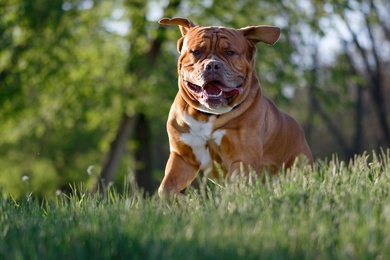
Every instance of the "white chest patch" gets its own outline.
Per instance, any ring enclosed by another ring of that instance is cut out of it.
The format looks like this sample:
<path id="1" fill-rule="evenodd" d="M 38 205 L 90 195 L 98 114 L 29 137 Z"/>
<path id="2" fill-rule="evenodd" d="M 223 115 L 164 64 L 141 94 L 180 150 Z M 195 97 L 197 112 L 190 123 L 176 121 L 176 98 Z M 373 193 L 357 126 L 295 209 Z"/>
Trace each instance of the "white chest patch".
<path id="1" fill-rule="evenodd" d="M 208 122 L 202 122 L 196 120 L 186 113 L 185 112 L 184 117 L 185 123 L 189 126 L 190 130 L 188 133 L 183 133 L 180 137 L 183 142 L 192 148 L 194 154 L 200 164 L 200 169 L 205 170 L 211 167 L 212 163 L 209 149 L 207 145 L 207 141 L 211 140 L 215 141 L 220 146 L 222 138 L 225 134 L 225 130 L 219 130 L 213 131 L 213 122 L 215 119 L 214 115 L 210 117 Z"/>

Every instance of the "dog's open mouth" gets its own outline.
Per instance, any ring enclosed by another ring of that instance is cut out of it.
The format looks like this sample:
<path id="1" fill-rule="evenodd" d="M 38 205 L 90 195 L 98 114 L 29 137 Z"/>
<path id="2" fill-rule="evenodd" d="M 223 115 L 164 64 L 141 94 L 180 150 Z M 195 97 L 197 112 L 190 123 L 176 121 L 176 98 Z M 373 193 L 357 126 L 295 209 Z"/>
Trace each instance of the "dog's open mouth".
<path id="1" fill-rule="evenodd" d="M 201 99 L 208 103 L 223 103 L 228 104 L 238 95 L 242 92 L 242 85 L 235 88 L 227 87 L 218 81 L 213 81 L 208 83 L 203 87 L 193 84 L 189 82 L 186 82 L 187 88 L 199 99 Z"/>

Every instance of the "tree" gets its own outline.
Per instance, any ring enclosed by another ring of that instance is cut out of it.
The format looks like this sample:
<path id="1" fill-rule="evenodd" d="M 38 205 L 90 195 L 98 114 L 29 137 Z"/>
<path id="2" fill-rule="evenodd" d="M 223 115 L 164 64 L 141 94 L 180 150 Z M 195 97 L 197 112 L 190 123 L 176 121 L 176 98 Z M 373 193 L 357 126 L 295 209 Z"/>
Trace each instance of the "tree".
<path id="1" fill-rule="evenodd" d="M 1 6 L 3 11 L 0 15 L 0 51 L 1 55 L 0 80 L 0 165 L 0 184 L 5 192 L 12 192 L 16 197 L 22 194 L 25 185 L 22 181 L 22 175 L 28 177 L 28 190 L 44 195 L 53 195 L 56 189 L 68 190 L 70 183 L 90 180 L 87 171 L 88 166 L 99 164 L 101 151 L 107 146 L 113 124 L 120 115 L 117 111 L 123 106 L 121 98 L 127 84 L 131 80 L 125 73 L 124 66 L 126 61 L 123 57 L 125 41 L 117 34 L 109 31 L 102 23 L 105 18 L 110 17 L 110 11 L 114 6 L 109 3 L 97 3 L 82 1 L 51 1 L 43 0 L 35 1 L 2 1 Z"/>
<path id="2" fill-rule="evenodd" d="M 390 17 L 388 13 L 379 11 L 388 9 L 389 4 L 382 1 L 362 1 L 334 2 L 332 6 L 328 3 L 318 2 L 312 7 L 315 11 L 311 21 L 320 21 L 314 25 L 317 30 L 323 30 L 322 35 L 335 35 L 339 41 L 339 50 L 335 56 L 335 60 L 329 64 L 319 62 L 319 54 L 321 50 L 319 44 L 315 42 L 312 54 L 312 64 L 309 99 L 311 99 L 312 115 L 317 114 L 322 120 L 340 147 L 343 158 L 351 158 L 356 154 L 368 149 L 378 150 L 390 146 L 390 129 L 388 113 L 389 109 L 388 104 L 390 100 L 388 83 L 385 72 L 390 60 L 390 56 L 383 47 L 390 45 L 389 28 L 386 22 Z"/>
<path id="3" fill-rule="evenodd" d="M 150 107 L 156 108 L 159 102 L 156 98 L 160 99 L 164 94 L 173 92 L 163 89 L 172 87 L 172 82 L 156 82 L 156 75 L 163 72 L 167 67 L 162 65 L 160 58 L 162 45 L 166 37 L 164 27 L 157 27 L 157 22 L 151 29 L 147 19 L 147 2 L 141 0 L 139 1 L 134 1 L 128 4 L 129 16 L 133 25 L 130 30 L 129 36 L 130 48 L 130 53 L 127 66 L 127 73 L 133 75 L 135 79 L 133 89 L 138 93 L 142 91 L 142 94 L 136 94 L 139 101 L 135 112 L 130 112 L 123 111 L 116 137 L 112 142 L 101 173 L 102 183 L 106 187 L 114 178 L 125 150 L 123 145 L 127 140 L 132 139 L 142 143 L 134 150 L 136 163 L 139 167 L 133 167 L 138 183 L 147 193 L 152 193 L 154 189 L 152 182 L 151 152 L 149 126 L 148 122 L 152 116 L 151 113 L 158 114 L 159 109 L 150 110 Z M 171 0 L 165 10 L 166 15 L 174 14 L 180 3 L 178 0 Z M 171 66 L 175 67 L 171 56 Z M 173 77 L 172 72 L 167 73 Z"/>

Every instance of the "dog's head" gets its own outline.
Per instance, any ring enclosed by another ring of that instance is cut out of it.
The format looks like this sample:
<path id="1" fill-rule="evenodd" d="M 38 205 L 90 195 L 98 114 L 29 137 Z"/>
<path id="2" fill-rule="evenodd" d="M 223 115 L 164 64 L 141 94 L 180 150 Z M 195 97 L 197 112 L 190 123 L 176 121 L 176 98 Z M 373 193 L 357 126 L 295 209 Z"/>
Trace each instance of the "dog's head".
<path id="1" fill-rule="evenodd" d="M 195 26 L 190 20 L 183 18 L 164 18 L 159 21 L 160 24 L 174 24 L 179 25 L 182 36 L 178 41 L 177 47 L 180 54 L 178 63 L 179 83 L 179 87 L 183 97 L 188 103 L 197 109 L 204 112 L 214 114 L 223 114 L 228 112 L 241 103 L 247 97 L 251 84 L 254 61 L 254 57 L 256 49 L 255 45 L 259 42 L 263 42 L 272 45 L 277 41 L 280 35 L 280 29 L 277 27 L 265 26 L 253 26 L 237 29 L 209 26 L 211 27 Z"/>

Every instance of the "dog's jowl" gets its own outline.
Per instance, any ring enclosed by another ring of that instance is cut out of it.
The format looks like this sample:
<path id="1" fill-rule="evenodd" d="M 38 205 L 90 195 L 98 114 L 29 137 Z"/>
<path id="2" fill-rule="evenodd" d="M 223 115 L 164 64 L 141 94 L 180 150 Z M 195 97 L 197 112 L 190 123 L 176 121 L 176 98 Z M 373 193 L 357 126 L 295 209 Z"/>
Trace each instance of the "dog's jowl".
<path id="1" fill-rule="evenodd" d="M 259 41 L 273 46 L 280 36 L 280 29 L 272 26 L 251 26 L 239 29 L 211 26 L 196 26 L 189 20 L 184 18 L 160 19 L 160 24 L 173 24 L 179 26 L 182 36 L 178 41 L 177 46 L 180 55 L 178 63 L 178 80 L 179 90 L 171 107 L 167 124 L 170 147 L 170 155 L 166 166 L 165 175 L 159 189 L 159 195 L 177 194 L 192 182 L 199 171 L 203 170 L 213 176 L 218 176 L 214 161 L 219 165 L 226 177 L 230 178 L 241 172 L 243 166 L 246 173 L 251 169 L 260 174 L 265 167 L 275 173 L 282 167 L 290 168 L 299 155 L 306 156 L 309 163 L 313 164 L 313 158 L 302 128 L 293 118 L 282 112 L 267 98 L 263 94 L 254 67 L 256 45 Z"/>

